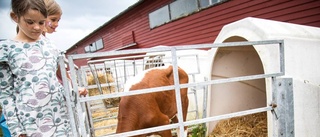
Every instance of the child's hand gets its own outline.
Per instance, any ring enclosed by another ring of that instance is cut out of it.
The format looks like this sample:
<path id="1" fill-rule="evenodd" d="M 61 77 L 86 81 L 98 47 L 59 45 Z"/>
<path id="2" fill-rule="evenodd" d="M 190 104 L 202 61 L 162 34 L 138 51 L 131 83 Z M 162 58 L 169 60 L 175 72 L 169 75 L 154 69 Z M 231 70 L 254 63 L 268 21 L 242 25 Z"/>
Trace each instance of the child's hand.
<path id="1" fill-rule="evenodd" d="M 86 88 L 80 87 L 78 88 L 80 96 L 82 95 L 85 96 L 87 95 L 88 91 Z"/>

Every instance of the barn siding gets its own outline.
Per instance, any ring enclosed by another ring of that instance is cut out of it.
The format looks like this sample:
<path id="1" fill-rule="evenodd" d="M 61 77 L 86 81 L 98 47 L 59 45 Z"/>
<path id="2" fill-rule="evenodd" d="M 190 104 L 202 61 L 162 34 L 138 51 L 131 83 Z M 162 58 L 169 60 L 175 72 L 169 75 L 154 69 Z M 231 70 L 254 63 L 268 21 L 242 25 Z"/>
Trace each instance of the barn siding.
<path id="1" fill-rule="evenodd" d="M 98 51 L 108 51 L 120 48 L 126 45 L 123 45 L 124 34 L 132 32 L 134 33 L 134 40 L 138 45 L 131 48 L 146 48 L 161 45 L 180 45 L 189 44 L 212 43 L 215 39 L 223 26 L 229 23 L 248 17 L 254 17 L 274 20 L 279 21 L 311 26 L 320 27 L 320 0 L 237 0 L 230 0 L 220 4 L 205 9 L 193 14 L 170 22 L 150 30 L 149 23 L 148 14 L 173 1 L 171 0 L 146 0 L 132 8 L 106 24 L 80 41 L 74 46 L 67 51 L 67 55 L 75 52 L 80 53 L 84 53 L 84 47 L 102 37 L 104 42 L 104 49 Z M 85 65 L 84 61 L 80 61 L 75 63 L 81 65 Z"/>

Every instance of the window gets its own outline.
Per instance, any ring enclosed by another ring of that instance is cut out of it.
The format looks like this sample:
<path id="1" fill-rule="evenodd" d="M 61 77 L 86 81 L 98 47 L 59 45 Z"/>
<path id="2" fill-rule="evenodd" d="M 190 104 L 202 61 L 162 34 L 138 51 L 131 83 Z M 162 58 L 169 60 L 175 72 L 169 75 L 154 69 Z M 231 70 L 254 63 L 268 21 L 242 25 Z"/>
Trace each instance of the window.
<path id="1" fill-rule="evenodd" d="M 223 0 L 209 0 L 212 2 L 209 4 L 213 5 L 211 4 L 215 4 Z"/>
<path id="2" fill-rule="evenodd" d="M 85 48 L 85 53 L 86 53 L 90 52 L 90 48 L 91 47 L 87 46 Z"/>
<path id="3" fill-rule="evenodd" d="M 209 6 L 210 5 L 210 1 L 209 3 L 210 0 L 199 0 L 200 4 L 200 8 L 204 8 Z"/>
<path id="4" fill-rule="evenodd" d="M 196 0 L 178 0 L 170 4 L 170 9 L 171 19 L 175 19 L 189 14 L 197 10 L 198 9 L 197 2 Z"/>
<path id="5" fill-rule="evenodd" d="M 103 48 L 104 47 L 103 42 L 103 41 L 104 40 L 100 39 L 96 41 L 96 46 L 97 50 L 99 50 Z"/>
<path id="6" fill-rule="evenodd" d="M 97 50 L 96 45 L 97 44 L 93 43 L 89 45 L 90 50 L 91 52 L 95 52 Z"/>
<path id="7" fill-rule="evenodd" d="M 149 14 L 150 28 L 153 28 L 160 25 L 170 21 L 169 10 L 169 6 L 167 5 Z"/>
<path id="8" fill-rule="evenodd" d="M 199 11 L 204 8 L 209 7 L 218 3 L 220 3 L 228 0 L 175 0 L 175 1 L 158 9 L 159 10 L 154 11 L 149 14 L 149 22 L 150 28 L 154 28 L 158 26 L 162 25 L 171 21 L 172 20 L 177 19 L 190 14 L 194 12 Z"/>
<path id="9" fill-rule="evenodd" d="M 199 0 L 199 2 L 200 6 L 199 4 L 200 9 L 208 7 L 215 4 L 224 1 L 222 0 Z"/>
<path id="10" fill-rule="evenodd" d="M 104 45 L 103 46 L 103 41 L 104 40 L 100 39 L 95 42 L 90 44 L 84 48 L 85 52 L 88 53 L 94 52 L 98 50 L 103 49 Z"/>

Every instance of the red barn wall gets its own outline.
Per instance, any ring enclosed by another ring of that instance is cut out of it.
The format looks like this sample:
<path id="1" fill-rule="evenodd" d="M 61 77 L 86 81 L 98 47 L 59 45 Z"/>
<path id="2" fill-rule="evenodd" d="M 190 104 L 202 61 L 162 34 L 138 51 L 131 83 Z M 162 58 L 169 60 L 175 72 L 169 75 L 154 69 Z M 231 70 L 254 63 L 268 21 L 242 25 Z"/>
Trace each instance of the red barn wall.
<path id="1" fill-rule="evenodd" d="M 320 27 L 320 0 L 230 0 L 220 4 L 213 6 L 190 15 L 176 20 L 150 30 L 149 23 L 149 13 L 150 13 L 174 1 L 172 0 L 144 0 L 144 1 L 110 21 L 102 27 L 96 30 L 85 38 L 80 41 L 68 50 L 67 49 L 67 54 L 78 53 L 84 53 L 84 47 L 97 40 L 102 37 L 104 42 L 104 48 L 96 52 L 115 50 L 125 46 L 131 39 L 128 35 L 128 33 L 133 33 L 133 41 L 137 43 L 137 45 L 130 48 L 146 48 L 161 45 L 178 45 L 189 44 L 212 43 L 215 39 L 223 26 L 229 23 L 248 17 L 254 17 L 292 23 L 311 26 Z M 87 63 L 84 61 L 76 61 L 75 63 L 81 66 Z"/>

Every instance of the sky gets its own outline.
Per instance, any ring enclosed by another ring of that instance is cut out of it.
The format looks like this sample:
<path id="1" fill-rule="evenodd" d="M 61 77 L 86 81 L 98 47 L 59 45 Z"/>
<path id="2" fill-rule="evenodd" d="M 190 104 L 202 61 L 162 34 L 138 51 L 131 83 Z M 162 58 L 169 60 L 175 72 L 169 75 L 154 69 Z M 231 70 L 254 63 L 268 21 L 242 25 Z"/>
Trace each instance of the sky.
<path id="1" fill-rule="evenodd" d="M 55 33 L 45 35 L 54 42 L 58 49 L 62 50 L 66 50 L 96 29 L 138 1 L 139 0 L 93 0 L 95 1 L 87 0 L 56 0 L 61 7 L 63 12 L 62 17 L 59 23 L 59 27 L 57 28 Z M 11 9 L 10 5 L 11 1 L 9 0 L 0 0 L 0 39 L 14 38 L 16 34 L 16 22 L 12 21 L 9 15 Z"/>

